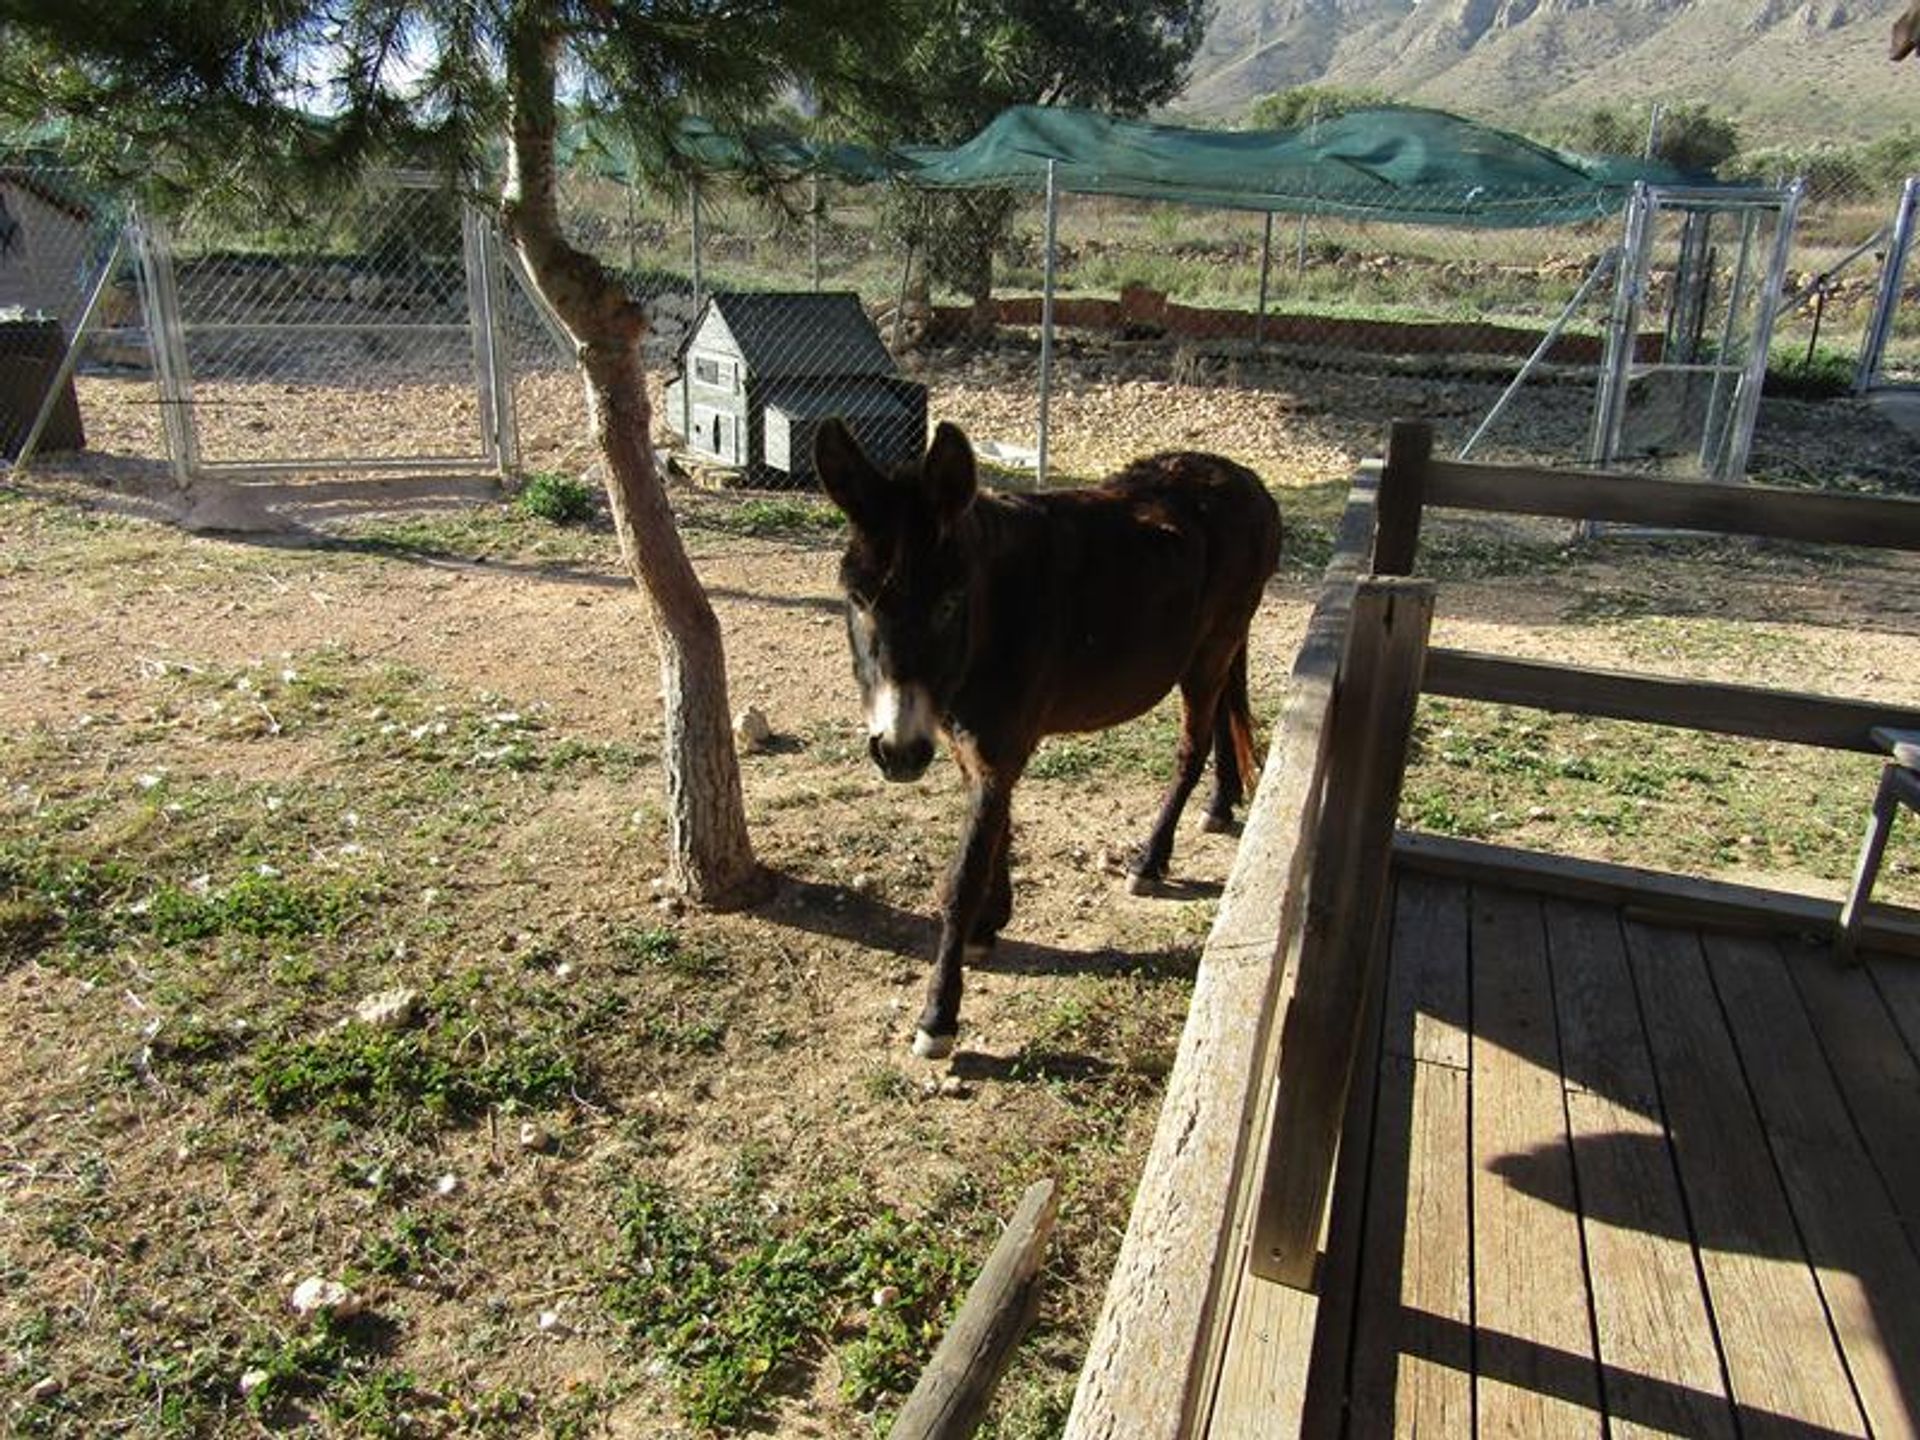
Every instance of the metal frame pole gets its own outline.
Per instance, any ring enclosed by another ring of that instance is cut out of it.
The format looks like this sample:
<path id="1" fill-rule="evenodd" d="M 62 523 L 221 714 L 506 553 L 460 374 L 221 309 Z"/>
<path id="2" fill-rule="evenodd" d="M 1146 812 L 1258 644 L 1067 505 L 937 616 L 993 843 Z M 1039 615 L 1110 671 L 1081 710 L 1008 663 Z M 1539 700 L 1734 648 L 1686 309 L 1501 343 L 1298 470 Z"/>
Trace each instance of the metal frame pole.
<path id="1" fill-rule="evenodd" d="M 1038 399 L 1038 430 L 1036 484 L 1043 487 L 1047 484 L 1049 463 L 1049 415 L 1056 261 L 1057 213 L 1058 209 L 1057 162 L 1050 158 L 1047 163 L 1043 298 L 1042 303 L 1040 369 Z"/>
<path id="2" fill-rule="evenodd" d="M 1274 223 L 1274 213 L 1269 209 L 1264 217 L 1262 262 L 1259 277 L 1259 287 L 1254 342 L 1256 350 L 1264 345 L 1266 312 L 1268 303 Z"/>
<path id="3" fill-rule="evenodd" d="M 163 222 L 135 206 L 132 220 L 144 294 L 144 316 L 161 399 L 163 425 L 176 484 L 187 488 L 201 466 L 192 410 L 192 389 L 184 342 L 184 328 L 174 276 L 173 256 Z"/>
<path id="4" fill-rule="evenodd" d="M 89 294 L 61 361 L 53 376 L 20 449 L 12 464 L 13 473 L 18 476 L 27 474 L 39 442 L 65 387 L 72 377 L 101 302 L 117 271 L 125 245 L 125 235 L 123 231 L 116 234 L 111 250 Z"/>
<path id="5" fill-rule="evenodd" d="M 1735 478 L 1722 473 L 1728 450 L 1729 436 L 1720 430 L 1728 413 L 1727 378 L 1739 372 L 1728 360 L 1734 344 L 1739 314 L 1747 302 L 1750 286 L 1750 267 L 1760 212 L 1749 210 L 1744 214 L 1737 261 L 1718 349 L 1706 413 L 1703 420 L 1699 460 L 1703 473 L 1717 479 Z"/>
<path id="6" fill-rule="evenodd" d="M 468 332 L 479 413 L 478 423 L 482 462 L 498 470 L 500 464 L 498 441 L 497 391 L 494 377 L 491 338 L 492 322 L 485 276 L 486 261 L 479 214 L 471 204 L 462 204 L 461 215 L 463 272 L 467 291 Z"/>
<path id="7" fill-rule="evenodd" d="M 691 275 L 693 290 L 694 309 L 697 315 L 704 297 L 704 282 L 702 266 L 703 232 L 699 190 L 697 180 L 689 179 L 689 195 L 691 242 Z"/>
<path id="8" fill-rule="evenodd" d="M 1915 238 L 1916 211 L 1920 209 L 1920 174 L 1905 180 L 1882 268 L 1873 316 L 1863 343 L 1853 385 L 1854 393 L 1864 393 L 1872 389 L 1884 361 L 1884 353 L 1900 298 L 1904 267 Z"/>
<path id="9" fill-rule="evenodd" d="M 1752 341 L 1753 348 L 1744 373 L 1738 378 L 1734 395 L 1729 446 L 1722 463 L 1722 478 L 1731 481 L 1739 480 L 1745 472 L 1762 394 L 1774 319 L 1772 305 L 1762 304 L 1758 309 Z M 1796 179 L 1786 188 L 1777 223 L 1774 250 L 1760 294 L 1766 296 L 1778 295 L 1783 286 L 1791 245 L 1804 190 L 1802 182 Z"/>
<path id="10" fill-rule="evenodd" d="M 519 469 L 516 392 L 514 387 L 513 358 L 505 337 L 506 276 L 500 231 L 491 217 L 482 213 L 480 230 L 487 315 L 486 347 L 493 394 L 496 456 L 502 478 Z"/>
<path id="11" fill-rule="evenodd" d="M 820 233 L 821 225 L 821 191 L 819 177 L 816 172 L 810 178 L 809 217 L 809 255 L 812 292 L 818 294 L 821 289 Z"/>
<path id="12" fill-rule="evenodd" d="M 1531 374 L 1538 368 L 1595 286 L 1603 281 L 1619 260 L 1621 247 L 1615 246 L 1604 252 L 1488 413 L 1458 452 L 1457 459 L 1466 460 L 1475 446 L 1494 424 Z"/>
<path id="13" fill-rule="evenodd" d="M 1588 462 L 1602 466 L 1613 458 L 1619 437 L 1619 421 L 1626 391 L 1627 373 L 1633 357 L 1635 335 L 1646 269 L 1646 245 L 1653 202 L 1646 183 L 1636 182 L 1629 200 L 1615 294 L 1597 391 L 1594 422 L 1590 436 Z"/>

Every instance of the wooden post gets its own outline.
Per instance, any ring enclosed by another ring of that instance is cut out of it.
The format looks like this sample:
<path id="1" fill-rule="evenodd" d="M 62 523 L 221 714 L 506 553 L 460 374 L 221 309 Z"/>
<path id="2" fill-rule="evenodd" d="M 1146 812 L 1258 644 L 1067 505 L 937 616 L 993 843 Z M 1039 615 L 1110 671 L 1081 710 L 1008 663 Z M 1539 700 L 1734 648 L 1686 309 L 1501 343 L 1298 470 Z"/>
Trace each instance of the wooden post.
<path id="1" fill-rule="evenodd" d="M 1043 1179 L 1028 1188 L 1007 1227 L 889 1433 L 891 1440 L 966 1440 L 977 1429 L 995 1387 L 1038 1305 L 1040 1266 L 1057 1211 L 1056 1182 Z"/>
<path id="2" fill-rule="evenodd" d="M 1273 1115 L 1254 1223 L 1250 1265 L 1257 1275 L 1304 1289 L 1311 1286 L 1318 1237 L 1373 958 L 1376 954 L 1389 886 L 1394 823 L 1434 602 L 1432 582 L 1369 577 L 1356 591 L 1348 651 L 1335 700 L 1334 734 L 1295 987 L 1281 1030 Z"/>
<path id="3" fill-rule="evenodd" d="M 1378 526 L 1375 536 L 1372 567 L 1374 574 L 1403 576 L 1412 573 L 1420 533 L 1425 487 L 1425 471 L 1432 455 L 1433 431 L 1427 422 L 1395 421 L 1391 428 L 1380 485 Z"/>

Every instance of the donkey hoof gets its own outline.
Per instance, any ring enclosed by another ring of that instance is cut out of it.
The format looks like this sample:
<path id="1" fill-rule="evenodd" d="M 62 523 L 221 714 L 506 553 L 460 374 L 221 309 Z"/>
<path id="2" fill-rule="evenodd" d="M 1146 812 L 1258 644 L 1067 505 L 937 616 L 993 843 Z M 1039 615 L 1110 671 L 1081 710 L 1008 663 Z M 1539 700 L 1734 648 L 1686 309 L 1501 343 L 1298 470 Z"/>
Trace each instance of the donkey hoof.
<path id="1" fill-rule="evenodd" d="M 1133 871 L 1128 873 L 1127 884 L 1128 894 L 1135 896 L 1151 896 L 1158 893 L 1162 885 L 1163 876 L 1139 871 Z"/>
<path id="2" fill-rule="evenodd" d="M 1237 834 L 1241 829 L 1231 814 L 1219 815 L 1209 813 L 1203 816 L 1201 828 L 1204 833 L 1230 835 Z"/>
<path id="3" fill-rule="evenodd" d="M 934 1035 L 923 1029 L 916 1029 L 911 1052 L 918 1058 L 933 1060 L 945 1059 L 951 1055 L 955 1047 L 957 1037 L 953 1034 Z"/>

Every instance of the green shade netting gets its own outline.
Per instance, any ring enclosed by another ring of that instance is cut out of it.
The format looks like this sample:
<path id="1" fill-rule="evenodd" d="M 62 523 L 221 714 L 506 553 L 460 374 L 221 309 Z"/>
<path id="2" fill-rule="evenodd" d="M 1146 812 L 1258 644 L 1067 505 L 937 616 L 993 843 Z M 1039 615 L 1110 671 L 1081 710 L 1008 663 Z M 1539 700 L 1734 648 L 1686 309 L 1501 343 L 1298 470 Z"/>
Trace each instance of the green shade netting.
<path id="1" fill-rule="evenodd" d="M 816 144 L 775 128 L 732 136 L 697 118 L 683 122 L 673 144 L 682 161 L 707 174 L 753 171 L 784 179 L 816 173 L 859 184 L 883 180 L 931 189 L 1044 189 L 1049 160 L 1061 193 L 1114 195 L 1208 207 L 1488 228 L 1559 224 L 1616 216 L 1634 182 L 1697 185 L 1713 181 L 1661 162 L 1568 153 L 1442 111 L 1398 106 L 1363 109 L 1295 130 L 1243 131 L 1197 129 L 1123 119 L 1065 107 L 1020 106 L 1006 110 L 971 140 L 954 147 L 904 146 L 890 152 L 849 144 Z M 584 161 L 597 149 L 609 171 L 615 148 L 578 135 L 567 149 Z"/>
<path id="2" fill-rule="evenodd" d="M 1066 193 L 1118 195 L 1204 206 L 1486 227 L 1552 224 L 1616 215 L 1633 183 L 1696 184 L 1702 179 L 1660 162 L 1579 156 L 1443 112 L 1411 107 L 1360 109 L 1312 126 L 1286 131 L 1215 131 L 1161 125 L 1063 108 L 1024 106 L 1007 110 L 970 141 L 950 149 L 908 148 L 901 153 L 913 163 L 901 177 L 912 184 L 936 188 L 1043 187 L 1049 159 L 1056 164 L 1057 188 Z"/>

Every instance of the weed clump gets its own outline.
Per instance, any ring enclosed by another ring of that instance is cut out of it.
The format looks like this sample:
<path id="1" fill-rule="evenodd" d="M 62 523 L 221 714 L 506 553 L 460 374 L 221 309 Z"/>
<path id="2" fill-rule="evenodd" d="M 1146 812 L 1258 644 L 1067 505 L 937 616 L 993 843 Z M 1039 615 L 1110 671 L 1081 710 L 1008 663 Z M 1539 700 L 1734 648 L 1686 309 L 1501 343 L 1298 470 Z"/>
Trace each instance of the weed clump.
<path id="1" fill-rule="evenodd" d="M 554 472 L 540 471 L 529 475 L 513 503 L 521 514 L 559 525 L 582 525 L 594 518 L 598 503 L 598 493 L 595 487 L 579 479 Z"/>

